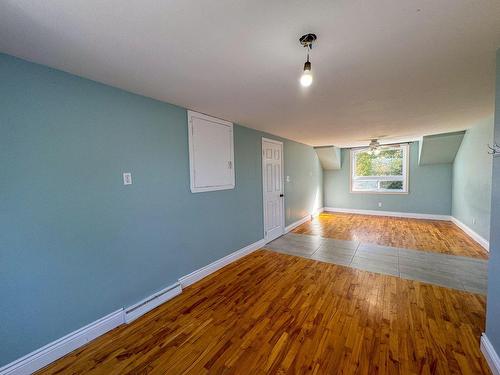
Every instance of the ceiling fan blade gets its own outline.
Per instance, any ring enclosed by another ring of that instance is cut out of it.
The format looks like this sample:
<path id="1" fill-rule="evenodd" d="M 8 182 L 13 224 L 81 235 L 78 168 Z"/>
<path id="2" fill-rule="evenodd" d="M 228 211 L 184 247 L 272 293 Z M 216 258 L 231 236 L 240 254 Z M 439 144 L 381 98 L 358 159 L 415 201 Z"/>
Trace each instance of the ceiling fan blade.
<path id="1" fill-rule="evenodd" d="M 401 144 L 399 143 L 395 143 L 393 144 L 386 144 L 380 145 L 379 149 L 380 148 L 397 148 L 401 147 Z"/>
<path id="2" fill-rule="evenodd" d="M 365 139 L 361 139 L 355 140 L 359 142 L 364 142 L 364 141 L 368 142 L 374 140 L 374 139 L 378 140 L 382 139 L 387 138 L 390 136 L 388 135 L 378 135 Z"/>

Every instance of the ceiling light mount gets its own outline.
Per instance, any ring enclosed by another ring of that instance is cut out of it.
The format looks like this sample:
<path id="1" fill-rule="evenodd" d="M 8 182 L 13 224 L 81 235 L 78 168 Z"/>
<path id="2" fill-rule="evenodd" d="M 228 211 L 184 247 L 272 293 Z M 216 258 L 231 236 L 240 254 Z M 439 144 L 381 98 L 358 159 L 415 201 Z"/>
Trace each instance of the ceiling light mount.
<path id="1" fill-rule="evenodd" d="M 299 41 L 303 47 L 308 47 L 306 48 L 312 49 L 313 42 L 315 42 L 317 38 L 317 36 L 313 33 L 309 33 L 300 37 Z"/>
<path id="2" fill-rule="evenodd" d="M 317 37 L 314 33 L 310 33 L 302 36 L 299 40 L 300 44 L 305 48 L 307 48 L 307 58 L 303 68 L 303 72 L 300 79 L 300 82 L 303 87 L 307 87 L 312 84 L 313 78 L 311 71 L 312 66 L 309 60 L 309 54 L 314 42 L 316 41 Z"/>

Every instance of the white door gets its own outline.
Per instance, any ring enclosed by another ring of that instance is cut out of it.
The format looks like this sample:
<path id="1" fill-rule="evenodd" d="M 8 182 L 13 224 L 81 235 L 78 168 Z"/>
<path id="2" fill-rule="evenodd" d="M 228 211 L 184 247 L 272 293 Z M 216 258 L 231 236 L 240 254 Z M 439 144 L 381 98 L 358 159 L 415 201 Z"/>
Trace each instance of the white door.
<path id="1" fill-rule="evenodd" d="M 267 243 L 284 234 L 284 199 L 283 176 L 283 146 L 282 142 L 275 141 L 263 138 L 262 141 L 262 160 L 263 182 L 264 221 L 265 239 Z"/>

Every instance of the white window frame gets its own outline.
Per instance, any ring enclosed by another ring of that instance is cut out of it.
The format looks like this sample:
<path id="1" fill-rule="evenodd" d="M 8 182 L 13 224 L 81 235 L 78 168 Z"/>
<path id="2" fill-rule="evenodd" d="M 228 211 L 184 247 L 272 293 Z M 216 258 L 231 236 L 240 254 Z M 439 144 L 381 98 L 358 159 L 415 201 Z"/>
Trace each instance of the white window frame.
<path id="1" fill-rule="evenodd" d="M 403 172 L 402 176 L 362 176 L 358 177 L 354 176 L 355 166 L 355 154 L 369 150 L 368 148 L 350 149 L 350 171 L 349 175 L 350 187 L 350 192 L 358 194 L 409 194 L 409 157 L 410 159 L 409 150 L 409 144 L 401 144 L 397 147 L 403 149 L 403 164 L 402 162 Z M 373 181 L 373 180 L 381 182 L 386 181 L 403 181 L 403 189 L 401 190 L 386 189 L 368 190 L 353 190 L 353 181 Z"/>

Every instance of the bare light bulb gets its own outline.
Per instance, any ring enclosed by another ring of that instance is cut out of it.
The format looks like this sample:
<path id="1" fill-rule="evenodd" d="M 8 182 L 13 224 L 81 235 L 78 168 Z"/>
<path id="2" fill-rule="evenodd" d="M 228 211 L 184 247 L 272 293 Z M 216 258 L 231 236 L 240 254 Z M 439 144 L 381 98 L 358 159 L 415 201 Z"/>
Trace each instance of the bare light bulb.
<path id="1" fill-rule="evenodd" d="M 312 84 L 313 80 L 313 77 L 310 70 L 305 70 L 300 78 L 300 82 L 303 87 L 308 87 Z"/>
<path id="2" fill-rule="evenodd" d="M 304 65 L 303 72 L 303 73 L 300 79 L 300 82 L 303 87 L 308 87 L 312 84 L 313 78 L 311 71 L 312 66 L 309 60 L 309 53 L 307 56 L 307 60 Z"/>

